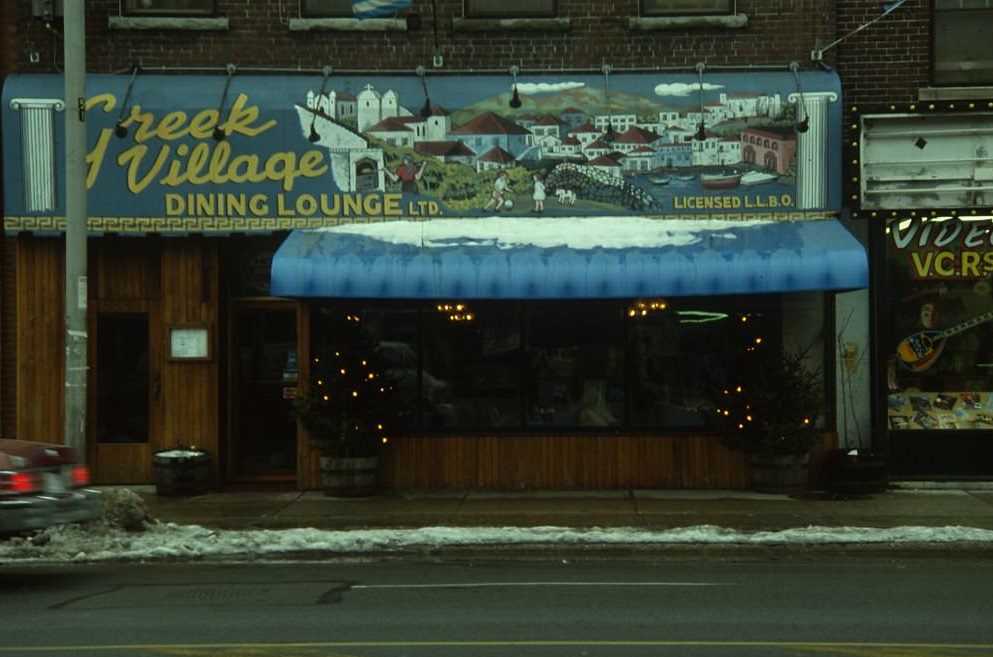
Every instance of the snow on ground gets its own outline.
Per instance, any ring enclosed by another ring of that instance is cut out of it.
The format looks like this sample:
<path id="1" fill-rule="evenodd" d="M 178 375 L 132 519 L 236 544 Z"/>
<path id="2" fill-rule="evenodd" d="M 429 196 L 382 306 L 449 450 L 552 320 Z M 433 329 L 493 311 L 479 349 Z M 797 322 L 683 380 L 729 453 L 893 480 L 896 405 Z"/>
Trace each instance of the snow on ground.
<path id="1" fill-rule="evenodd" d="M 993 530 L 954 526 L 938 527 L 905 526 L 885 529 L 854 527 L 810 527 L 772 531 L 747 532 L 714 526 L 697 526 L 654 531 L 635 528 L 581 529 L 562 527 L 431 527 L 416 529 L 379 529 L 338 531 L 307 528 L 276 530 L 214 530 L 198 526 L 151 522 L 145 531 L 130 532 L 100 524 L 88 527 L 70 526 L 51 528 L 29 537 L 0 540 L 0 565 L 15 563 L 187 560 L 262 560 L 294 557 L 376 555 L 443 548 L 449 546 L 566 545 L 656 545 L 660 547 L 693 544 L 728 545 L 923 544 L 993 544 Z"/>

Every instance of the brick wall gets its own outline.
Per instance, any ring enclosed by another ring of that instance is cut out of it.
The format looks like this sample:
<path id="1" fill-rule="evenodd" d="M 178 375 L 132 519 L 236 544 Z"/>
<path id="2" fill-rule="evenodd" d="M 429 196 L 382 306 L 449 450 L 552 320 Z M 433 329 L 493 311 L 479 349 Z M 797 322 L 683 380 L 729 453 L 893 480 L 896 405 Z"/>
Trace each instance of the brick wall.
<path id="1" fill-rule="evenodd" d="M 835 49 L 836 66 L 842 79 L 847 105 L 860 104 L 903 103 L 917 100 L 918 88 L 930 86 L 931 26 L 930 2 L 926 0 L 909 0 L 882 19 L 839 44 Z M 859 0 L 840 0 L 838 4 L 838 34 L 844 35 L 882 14 L 882 3 Z"/>
<path id="2" fill-rule="evenodd" d="M 526 70 L 599 69 L 604 61 L 617 68 L 691 67 L 700 60 L 712 66 L 785 64 L 794 59 L 809 64 L 809 53 L 816 43 L 826 43 L 834 38 L 833 2 L 812 0 L 738 2 L 739 10 L 748 15 L 748 25 L 742 29 L 704 29 L 669 31 L 631 31 L 627 19 L 637 15 L 638 1 L 592 2 L 588 0 L 559 0 L 559 15 L 572 21 L 567 31 L 534 31 L 452 32 L 452 17 L 462 17 L 460 0 L 437 0 L 438 37 L 447 70 L 488 69 L 504 70 L 514 63 Z M 318 67 L 328 64 L 341 69 L 412 69 L 419 64 L 429 65 L 435 49 L 431 2 L 415 0 L 414 10 L 421 15 L 421 27 L 417 31 L 371 32 L 290 32 L 287 19 L 298 16 L 297 0 L 218 0 L 219 13 L 229 19 L 229 30 L 212 32 L 183 31 L 109 30 L 107 17 L 118 13 L 118 0 L 89 0 L 87 21 L 88 69 L 92 74 L 120 71 L 137 62 L 148 68 L 160 66 L 221 66 L 230 62 L 242 67 Z M 61 57 L 61 38 L 23 10 L 17 24 L 26 49 L 40 53 L 41 62 L 23 67 L 30 72 L 54 71 Z M 30 0 L 17 0 L 20 6 L 30 8 Z"/>

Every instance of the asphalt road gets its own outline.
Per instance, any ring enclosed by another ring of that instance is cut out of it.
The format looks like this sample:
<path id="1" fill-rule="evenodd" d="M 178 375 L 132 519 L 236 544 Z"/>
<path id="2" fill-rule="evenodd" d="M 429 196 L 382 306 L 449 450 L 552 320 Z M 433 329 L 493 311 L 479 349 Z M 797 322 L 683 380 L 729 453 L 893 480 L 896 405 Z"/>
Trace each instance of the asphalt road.
<path id="1" fill-rule="evenodd" d="M 97 657 L 283 657 L 346 656 L 381 657 L 736 656 L 993 656 L 993 558 L 914 558 L 664 561 L 410 561 L 241 564 L 112 564 L 81 566 L 0 567 L 0 656 Z"/>

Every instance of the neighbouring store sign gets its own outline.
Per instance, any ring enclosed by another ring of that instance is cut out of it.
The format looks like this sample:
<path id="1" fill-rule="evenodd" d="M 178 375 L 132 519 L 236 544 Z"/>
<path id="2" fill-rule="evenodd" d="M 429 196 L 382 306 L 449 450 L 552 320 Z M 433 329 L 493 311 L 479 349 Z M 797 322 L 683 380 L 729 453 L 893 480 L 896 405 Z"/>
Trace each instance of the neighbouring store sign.
<path id="1" fill-rule="evenodd" d="M 895 219 L 887 222 L 886 266 L 887 316 L 891 349 L 888 358 L 888 417 L 891 430 L 993 429 L 993 216 L 975 216 L 966 218 L 950 217 Z"/>
<path id="2" fill-rule="evenodd" d="M 500 75 L 374 76 L 145 75 L 94 75 L 87 79 L 86 121 L 88 134 L 86 171 L 91 229 L 109 231 L 246 231 L 328 225 L 352 221 L 507 215 L 526 216 L 615 214 L 800 218 L 840 207 L 840 153 L 830 146 L 840 139 L 840 83 L 833 72 L 744 72 L 684 73 L 550 74 L 515 83 Z M 58 230 L 64 213 L 64 173 L 62 77 L 47 75 L 14 75 L 5 81 L 3 99 L 5 222 L 6 230 Z M 509 105 L 515 91 L 522 105 Z"/>
<path id="3" fill-rule="evenodd" d="M 919 280 L 937 279 L 986 280 L 993 274 L 993 217 L 984 216 L 961 219 L 952 217 L 934 218 L 916 218 L 892 221 L 887 231 L 890 247 L 897 256 L 905 259 L 908 277 Z"/>
<path id="4" fill-rule="evenodd" d="M 939 104 L 923 102 L 889 107 L 886 112 L 863 113 L 858 117 L 861 139 L 852 143 L 852 155 L 858 171 L 858 187 L 851 190 L 856 204 L 863 213 L 882 210 L 935 208 L 986 209 L 993 207 L 993 101 L 959 101 Z"/>

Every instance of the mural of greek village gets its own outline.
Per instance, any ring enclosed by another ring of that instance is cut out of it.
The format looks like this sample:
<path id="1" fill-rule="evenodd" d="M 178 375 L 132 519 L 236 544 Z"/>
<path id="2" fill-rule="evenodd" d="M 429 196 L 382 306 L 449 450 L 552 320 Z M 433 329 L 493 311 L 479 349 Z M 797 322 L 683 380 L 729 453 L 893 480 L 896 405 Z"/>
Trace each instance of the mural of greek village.
<path id="1" fill-rule="evenodd" d="M 260 231 L 329 226 L 357 221 L 494 216 L 597 216 L 813 218 L 840 208 L 840 80 L 832 71 L 793 72 L 672 73 L 564 74 L 533 76 L 440 74 L 374 75 L 296 75 L 200 74 L 181 77 L 157 74 L 87 76 L 87 185 L 90 230 L 112 232 Z M 64 158 L 62 80 L 58 75 L 10 76 L 3 88 L 5 227 L 8 231 L 57 229 L 65 211 L 60 190 Z"/>
<path id="2" fill-rule="evenodd" d="M 474 85 L 465 83 L 451 95 L 429 92 L 443 84 L 438 80 L 423 80 L 422 89 L 402 92 L 385 79 L 354 80 L 350 88 L 329 82 L 326 89 L 311 88 L 296 106 L 302 136 L 329 151 L 335 187 L 342 192 L 396 191 L 429 201 L 424 212 L 445 215 L 457 214 L 724 213 L 790 210 L 796 202 L 797 130 L 804 111 L 788 98 L 796 89 L 790 76 L 726 76 L 701 83 L 687 76 L 652 75 L 588 77 L 547 82 L 504 81 L 503 90 L 467 103 L 466 96 Z M 736 88 L 727 83 L 736 79 L 750 88 Z"/>

